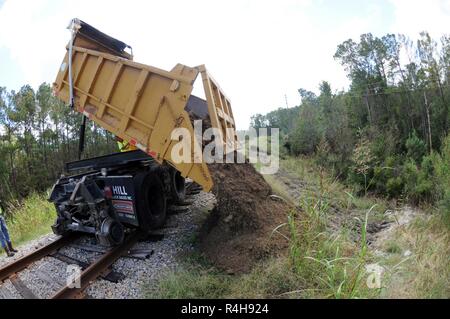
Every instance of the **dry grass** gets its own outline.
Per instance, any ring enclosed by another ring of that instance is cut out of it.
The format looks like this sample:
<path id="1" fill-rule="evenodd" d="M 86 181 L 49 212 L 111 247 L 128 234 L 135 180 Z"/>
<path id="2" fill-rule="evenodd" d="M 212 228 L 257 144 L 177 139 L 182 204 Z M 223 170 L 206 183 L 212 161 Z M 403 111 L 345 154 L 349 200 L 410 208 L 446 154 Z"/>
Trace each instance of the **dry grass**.
<path id="1" fill-rule="evenodd" d="M 294 205 L 295 201 L 286 190 L 284 186 L 275 176 L 271 175 L 263 175 L 264 178 L 267 182 L 272 188 L 272 192 L 277 195 L 280 196 L 286 200 L 289 204 Z"/>
<path id="2" fill-rule="evenodd" d="M 324 177 L 318 192 L 311 192 L 307 198 L 297 204 L 301 206 L 302 213 L 292 212 L 284 224 L 278 227 L 289 230 L 290 249 L 287 256 L 266 261 L 257 266 L 248 274 L 236 276 L 230 276 L 220 272 L 207 264 L 190 259 L 182 269 L 170 273 L 164 277 L 156 288 L 149 291 L 148 297 L 177 298 L 185 297 L 206 298 L 360 298 L 378 296 L 379 290 L 370 290 L 365 284 L 366 275 L 364 266 L 369 259 L 365 238 L 367 221 L 363 217 L 361 242 L 353 242 L 345 236 L 332 233 L 326 229 L 327 215 L 331 213 L 329 199 L 335 196 L 335 193 L 326 193 L 333 187 L 338 187 L 338 182 L 334 180 L 335 185 L 330 186 Z M 289 195 L 284 187 L 275 176 L 264 176 L 277 194 L 288 199 Z M 295 162 L 301 166 L 303 162 Z"/>
<path id="3" fill-rule="evenodd" d="M 281 162 L 282 167 L 306 182 L 310 189 L 299 204 L 302 208 L 302 216 L 292 214 L 284 226 L 290 229 L 290 250 L 288 256 L 269 260 L 257 266 L 249 274 L 232 276 L 219 272 L 206 263 L 190 260 L 184 269 L 169 274 L 149 296 L 156 297 L 239 298 L 435 298 L 450 298 L 449 235 L 448 230 L 441 220 L 441 214 L 436 213 L 431 216 L 419 216 L 406 225 L 395 229 L 380 246 L 385 255 L 376 255 L 365 243 L 365 227 L 367 223 L 366 215 L 373 205 L 377 204 L 370 214 L 373 218 L 385 211 L 388 204 L 383 200 L 370 197 L 359 198 L 335 179 L 331 178 L 331 174 L 317 168 L 312 160 L 307 158 L 295 159 L 289 158 Z M 349 235 L 350 230 L 342 229 L 340 233 L 330 233 L 326 226 L 332 212 L 328 209 L 331 205 L 345 212 L 356 211 L 362 212 L 359 218 L 363 221 L 360 242 L 354 242 Z M 382 278 L 383 289 L 369 289 L 366 285 L 367 274 L 365 270 L 365 265 L 378 263 L 387 269 Z M 274 176 L 265 176 L 277 195 L 289 199 L 289 194 L 282 183 Z M 407 251 L 411 252 L 411 256 L 404 256 Z"/>
<path id="4" fill-rule="evenodd" d="M 383 213 L 389 208 L 387 201 L 373 196 L 359 197 L 354 195 L 354 191 L 340 182 L 338 178 L 334 177 L 334 174 L 321 167 L 317 166 L 313 158 L 307 157 L 288 157 L 280 162 L 280 166 L 286 170 L 294 174 L 302 180 L 306 181 L 311 189 L 316 192 L 321 192 L 327 195 L 331 204 L 344 210 L 360 209 L 363 213 L 375 205 L 376 205 L 373 216 L 376 212 Z"/>
<path id="5" fill-rule="evenodd" d="M 385 241 L 383 246 L 384 250 L 388 254 L 384 261 L 384 263 L 388 269 L 388 275 L 387 284 L 383 296 L 389 298 L 450 298 L 450 235 L 447 228 L 443 223 L 439 214 L 429 215 L 430 216 L 422 215 L 418 216 L 411 222 L 407 225 L 401 226 L 396 229 L 389 241 Z M 394 242 L 396 249 L 392 250 Z"/>

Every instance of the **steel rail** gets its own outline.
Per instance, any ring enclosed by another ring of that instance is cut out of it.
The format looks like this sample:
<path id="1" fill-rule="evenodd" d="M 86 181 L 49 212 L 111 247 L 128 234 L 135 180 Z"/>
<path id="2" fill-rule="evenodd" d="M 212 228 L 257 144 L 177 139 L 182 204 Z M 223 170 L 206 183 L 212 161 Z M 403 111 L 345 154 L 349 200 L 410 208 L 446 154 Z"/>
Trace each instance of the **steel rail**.
<path id="1" fill-rule="evenodd" d="M 23 270 L 33 263 L 49 255 L 55 251 L 67 245 L 72 242 L 80 235 L 76 233 L 68 233 L 70 234 L 61 237 L 29 254 L 24 256 L 0 269 L 0 283 L 17 273 Z"/>
<path id="2" fill-rule="evenodd" d="M 83 291 L 94 281 L 103 274 L 104 271 L 118 259 L 136 243 L 142 234 L 140 231 L 135 231 L 126 238 L 123 244 L 108 251 L 93 263 L 80 274 L 80 283 L 79 287 L 73 287 L 69 284 L 62 288 L 51 297 L 51 299 L 68 299 L 83 298 Z"/>

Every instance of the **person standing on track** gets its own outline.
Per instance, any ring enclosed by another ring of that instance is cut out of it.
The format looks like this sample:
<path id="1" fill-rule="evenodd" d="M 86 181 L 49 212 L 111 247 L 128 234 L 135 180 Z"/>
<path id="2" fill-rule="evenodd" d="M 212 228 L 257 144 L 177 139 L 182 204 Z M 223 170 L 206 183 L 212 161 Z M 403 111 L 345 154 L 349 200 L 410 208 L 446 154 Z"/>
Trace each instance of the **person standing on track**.
<path id="1" fill-rule="evenodd" d="M 18 252 L 17 250 L 13 248 L 10 238 L 6 223 L 4 216 L 6 210 L 4 205 L 2 201 L 0 199 L 0 240 L 2 247 L 5 251 L 8 257 L 10 257 L 14 256 L 14 253 Z"/>

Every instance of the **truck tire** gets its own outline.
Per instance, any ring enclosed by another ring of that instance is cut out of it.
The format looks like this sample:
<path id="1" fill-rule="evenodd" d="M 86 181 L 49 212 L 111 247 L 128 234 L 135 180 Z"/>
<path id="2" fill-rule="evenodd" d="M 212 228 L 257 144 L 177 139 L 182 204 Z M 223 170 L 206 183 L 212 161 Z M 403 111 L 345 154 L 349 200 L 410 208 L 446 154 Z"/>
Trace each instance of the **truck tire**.
<path id="1" fill-rule="evenodd" d="M 135 195 L 135 202 L 139 224 L 139 227 L 145 231 L 161 227 L 164 223 L 166 218 L 167 201 L 163 185 L 158 175 L 153 172 L 141 172 L 134 177 Z"/>
<path id="2" fill-rule="evenodd" d="M 186 194 L 185 182 L 185 178 L 181 176 L 180 172 L 174 169 L 171 169 L 170 176 L 170 182 L 171 194 L 172 202 L 176 204 L 180 204 L 184 202 Z"/>

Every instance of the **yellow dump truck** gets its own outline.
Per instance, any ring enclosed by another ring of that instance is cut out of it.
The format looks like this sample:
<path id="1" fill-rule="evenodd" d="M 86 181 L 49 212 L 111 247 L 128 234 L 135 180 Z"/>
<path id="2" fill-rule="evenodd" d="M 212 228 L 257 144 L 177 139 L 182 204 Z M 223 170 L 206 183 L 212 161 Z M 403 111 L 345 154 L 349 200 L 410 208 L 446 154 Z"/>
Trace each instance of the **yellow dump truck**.
<path id="1" fill-rule="evenodd" d="M 58 72 L 53 88 L 56 96 L 84 115 L 83 119 L 93 121 L 119 138 L 136 147 L 138 151 L 124 152 L 66 163 L 66 173 L 75 175 L 63 175 L 54 185 L 50 198 L 55 204 L 58 216 L 53 229 L 56 234 L 63 234 L 68 231 L 78 231 L 96 234 L 100 243 L 107 245 L 118 244 L 122 241 L 125 227 L 153 228 L 161 226 L 165 220 L 167 201 L 180 202 L 184 200 L 185 178 L 190 178 L 207 192 L 213 187 L 213 181 L 207 165 L 202 158 L 204 143 L 194 132 L 194 120 L 201 119 L 206 125 L 216 129 L 215 143 L 221 143 L 223 147 L 233 147 L 235 142 L 235 125 L 230 101 L 204 66 L 190 67 L 180 64 L 168 71 L 133 61 L 132 50 L 130 46 L 101 32 L 79 19 L 73 19 L 69 27 L 72 33 L 65 56 Z M 190 160 L 181 162 L 172 158 L 172 148 L 181 141 L 173 138 L 172 134 L 177 128 L 189 133 L 191 149 Z M 195 81 L 200 75 L 206 99 L 191 95 Z M 83 148 L 84 138 L 84 121 L 80 133 L 80 152 Z"/>

